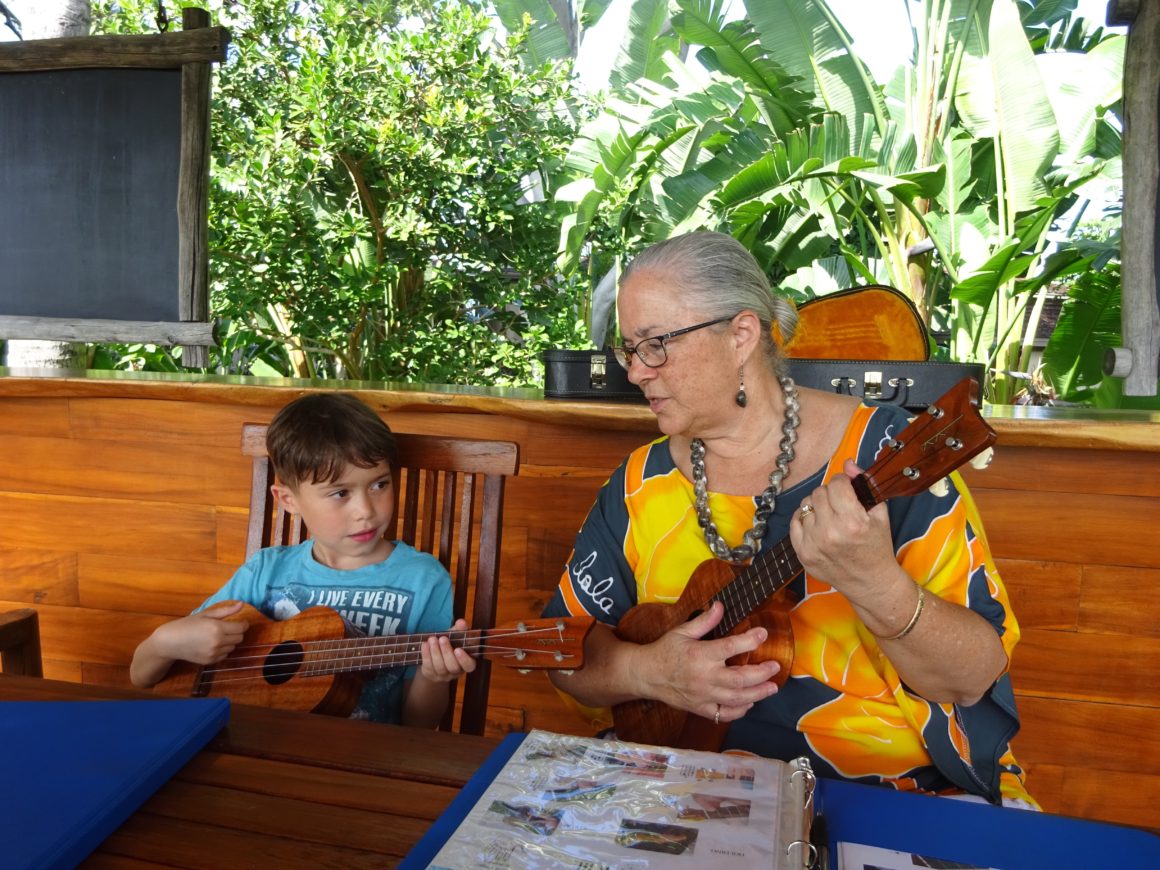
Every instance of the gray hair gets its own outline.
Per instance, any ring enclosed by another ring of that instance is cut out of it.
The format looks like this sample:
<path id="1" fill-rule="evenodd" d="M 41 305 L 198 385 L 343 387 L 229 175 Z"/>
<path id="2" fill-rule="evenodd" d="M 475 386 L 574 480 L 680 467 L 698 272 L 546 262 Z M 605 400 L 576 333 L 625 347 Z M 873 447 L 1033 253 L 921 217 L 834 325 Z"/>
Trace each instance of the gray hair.
<path id="1" fill-rule="evenodd" d="M 729 234 L 701 230 L 673 237 L 646 248 L 629 263 L 621 278 L 621 284 L 636 272 L 650 270 L 663 271 L 673 282 L 682 295 L 711 319 L 735 315 L 743 310 L 750 310 L 756 313 L 763 328 L 760 349 L 774 372 L 780 374 L 785 365 L 784 355 L 772 339 L 771 327 L 776 322 L 784 345 L 792 339 L 798 322 L 797 310 L 790 301 L 774 293 L 765 274 L 751 253 Z"/>

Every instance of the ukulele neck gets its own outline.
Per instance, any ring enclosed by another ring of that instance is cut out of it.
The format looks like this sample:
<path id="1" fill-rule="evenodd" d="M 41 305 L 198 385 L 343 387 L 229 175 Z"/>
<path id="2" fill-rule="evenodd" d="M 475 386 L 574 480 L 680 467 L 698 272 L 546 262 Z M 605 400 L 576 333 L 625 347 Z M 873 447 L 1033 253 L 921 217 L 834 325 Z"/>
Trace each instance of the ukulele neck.
<path id="1" fill-rule="evenodd" d="M 713 600 L 720 600 L 726 609 L 721 621 L 709 635 L 714 638 L 727 636 L 742 621 L 768 598 L 782 589 L 802 571 L 802 565 L 787 536 L 770 548 L 759 553 L 740 573 L 713 596 Z"/>
<path id="2" fill-rule="evenodd" d="M 787 536 L 768 549 L 759 552 L 750 564 L 742 569 L 737 576 L 713 596 L 712 600 L 720 600 L 725 608 L 725 615 L 709 636 L 715 638 L 727 636 L 768 598 L 781 590 L 802 571 L 803 567 Z M 852 480 L 854 492 L 867 511 L 882 501 L 867 475 L 862 474 Z"/>
<path id="3" fill-rule="evenodd" d="M 303 668 L 304 673 L 319 675 L 369 671 L 417 665 L 422 663 L 422 644 L 427 635 L 417 634 L 368 638 L 346 638 L 341 640 L 312 644 L 306 647 Z M 488 632 L 483 630 L 465 630 L 445 634 L 453 648 L 464 648 L 475 657 L 488 657 L 489 651 L 485 643 Z"/>

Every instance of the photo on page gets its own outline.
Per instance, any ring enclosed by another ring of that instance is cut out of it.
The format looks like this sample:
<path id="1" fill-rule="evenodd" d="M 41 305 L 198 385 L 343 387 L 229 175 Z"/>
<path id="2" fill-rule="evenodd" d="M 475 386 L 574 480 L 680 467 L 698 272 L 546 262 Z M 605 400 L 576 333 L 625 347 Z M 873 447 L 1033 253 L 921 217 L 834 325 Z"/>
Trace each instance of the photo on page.
<path id="1" fill-rule="evenodd" d="M 856 843 L 838 842 L 838 870 L 915 870 L 915 868 L 939 868 L 939 870 L 997 870 L 979 865 Z"/>

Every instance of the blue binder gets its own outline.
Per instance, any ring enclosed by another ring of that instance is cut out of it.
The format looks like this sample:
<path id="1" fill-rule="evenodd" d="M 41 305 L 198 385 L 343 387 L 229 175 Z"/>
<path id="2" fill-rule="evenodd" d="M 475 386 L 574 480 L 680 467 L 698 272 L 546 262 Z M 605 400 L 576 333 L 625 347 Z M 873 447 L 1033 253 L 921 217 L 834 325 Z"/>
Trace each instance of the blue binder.
<path id="1" fill-rule="evenodd" d="M 9 870 L 74 868 L 228 723 L 230 702 L 225 698 L 125 701 L 44 701 L 0 702 L 0 839 L 0 861 Z"/>
<path id="2" fill-rule="evenodd" d="M 829 867 L 836 867 L 836 848 L 839 841 L 862 843 L 979 865 L 1026 870 L 1059 870 L 1063 868 L 1160 868 L 1160 837 L 1150 831 L 1046 813 L 989 806 L 837 780 L 819 778 L 815 792 L 815 829 L 828 832 L 820 845 L 829 845 Z M 399 870 L 424 870 L 429 864 L 523 741 L 524 733 L 509 733 L 399 866 Z"/>
<path id="3" fill-rule="evenodd" d="M 520 732 L 513 732 L 506 735 L 500 745 L 485 761 L 438 819 L 398 866 L 397 870 L 425 870 L 447 840 L 467 815 L 522 743 L 527 734 Z"/>

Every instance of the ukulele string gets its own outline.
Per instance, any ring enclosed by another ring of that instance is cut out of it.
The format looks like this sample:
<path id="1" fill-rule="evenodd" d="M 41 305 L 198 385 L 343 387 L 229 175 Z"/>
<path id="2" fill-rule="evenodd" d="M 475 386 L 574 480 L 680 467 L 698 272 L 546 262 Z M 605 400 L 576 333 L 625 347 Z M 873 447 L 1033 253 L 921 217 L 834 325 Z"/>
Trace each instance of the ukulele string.
<path id="1" fill-rule="evenodd" d="M 314 675 L 329 673 L 328 666 L 339 665 L 342 670 L 368 670 L 420 663 L 423 635 L 417 644 L 413 636 L 374 638 L 344 638 L 328 640 L 300 642 L 298 650 L 285 652 L 231 656 L 219 663 L 202 668 L 202 674 L 215 676 L 215 683 L 241 682 L 290 675 L 300 671 Z M 553 626 L 521 631 L 492 632 L 473 630 L 446 633 L 454 645 L 474 655 L 489 654 L 494 658 L 516 658 L 521 651 L 530 656 L 537 653 L 555 656 L 555 651 L 531 649 L 493 642 L 504 638 L 517 637 L 524 639 L 547 634 L 559 638 L 562 629 Z M 237 648 L 245 650 L 273 650 L 280 644 L 248 644 Z M 374 652 L 365 652 L 370 646 Z"/>
<path id="2" fill-rule="evenodd" d="M 802 567 L 786 536 L 769 550 L 761 553 L 735 578 L 711 597 L 709 601 L 718 600 L 726 607 L 723 619 L 709 635 L 714 638 L 726 636 L 745 618 L 798 574 Z"/>
<path id="3" fill-rule="evenodd" d="M 299 656 L 305 653 L 327 652 L 339 654 L 371 648 L 377 651 L 418 651 L 425 639 L 432 636 L 439 637 L 446 636 L 453 643 L 465 647 L 470 642 L 481 642 L 514 637 L 528 638 L 543 634 L 560 635 L 561 629 L 553 625 L 543 628 L 500 630 L 469 629 L 457 631 L 397 636 L 365 637 L 349 637 L 300 641 L 291 637 L 276 643 L 240 644 L 229 657 L 235 660 L 246 659 L 247 655 L 237 656 L 238 651 L 256 650 L 251 657 L 266 660 L 272 657 L 268 652 L 283 644 L 294 643 L 301 652 L 288 652 L 282 655 Z"/>

